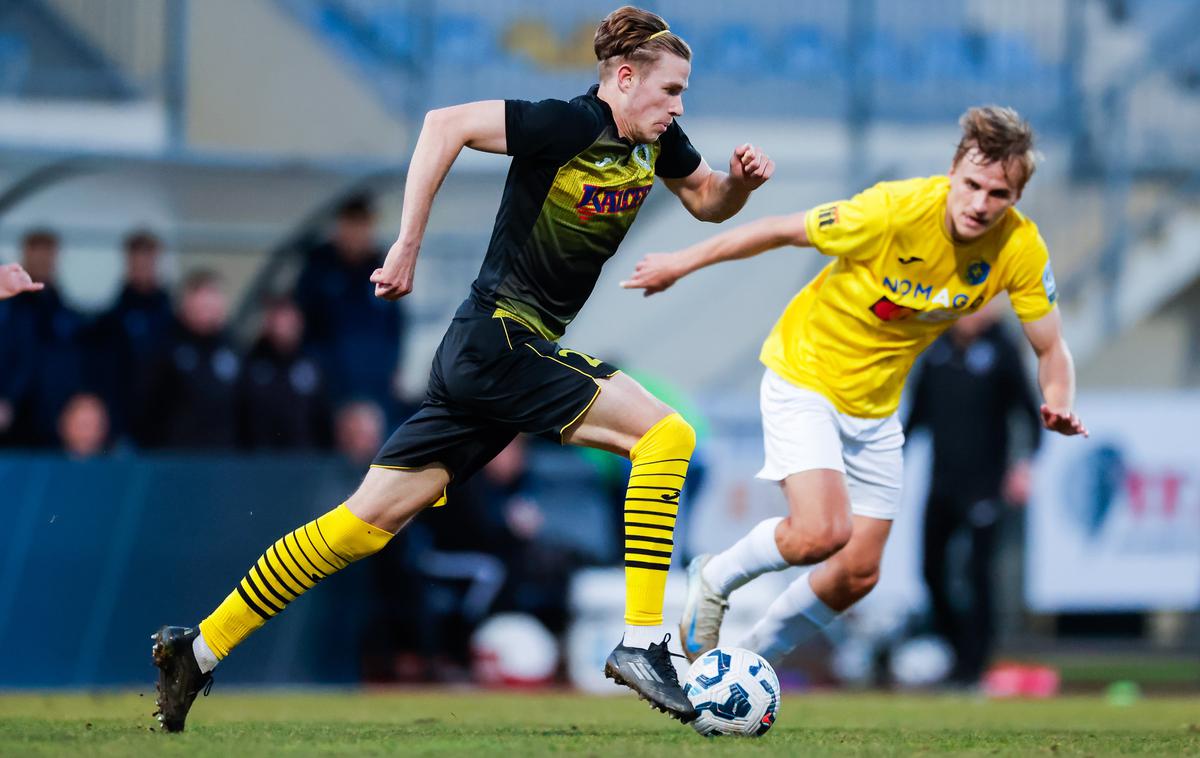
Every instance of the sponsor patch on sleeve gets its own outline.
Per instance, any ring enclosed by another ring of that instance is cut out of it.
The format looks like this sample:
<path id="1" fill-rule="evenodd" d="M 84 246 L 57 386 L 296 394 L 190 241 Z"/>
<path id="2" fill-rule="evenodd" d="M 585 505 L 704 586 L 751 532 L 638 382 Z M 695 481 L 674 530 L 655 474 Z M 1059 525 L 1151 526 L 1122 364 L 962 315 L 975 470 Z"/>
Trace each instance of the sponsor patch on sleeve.
<path id="1" fill-rule="evenodd" d="M 1053 304 L 1056 300 L 1057 294 L 1056 284 L 1051 265 L 1048 261 L 1042 275 L 1042 283 L 1044 291 L 1048 301 Z"/>
<path id="2" fill-rule="evenodd" d="M 818 209 L 817 214 L 819 228 L 824 228 L 835 224 L 839 221 L 838 206 L 836 204 L 824 206 Z"/>

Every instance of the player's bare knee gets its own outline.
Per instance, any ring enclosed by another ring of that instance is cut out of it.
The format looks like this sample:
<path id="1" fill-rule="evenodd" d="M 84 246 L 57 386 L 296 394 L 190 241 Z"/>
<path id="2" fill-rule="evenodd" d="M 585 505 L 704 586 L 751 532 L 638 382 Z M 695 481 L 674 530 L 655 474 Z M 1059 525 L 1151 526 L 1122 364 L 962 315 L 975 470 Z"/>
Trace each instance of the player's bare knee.
<path id="1" fill-rule="evenodd" d="M 839 573 L 838 582 L 844 595 L 849 602 L 856 602 L 864 597 L 872 591 L 878 583 L 880 576 L 878 563 L 845 566 Z"/>
<path id="2" fill-rule="evenodd" d="M 402 529 L 421 510 L 436 503 L 443 495 L 443 483 L 436 477 L 381 472 L 373 468 L 356 491 L 346 502 L 347 508 L 359 518 L 382 529 L 395 533 Z"/>
<path id="3" fill-rule="evenodd" d="M 870 573 L 857 574 L 850 577 L 847 589 L 850 595 L 857 600 L 863 598 L 873 590 L 879 581 L 879 571 L 876 570 Z"/>
<path id="4" fill-rule="evenodd" d="M 791 565 L 808 565 L 825 560 L 838 552 L 849 542 L 852 532 L 852 523 L 847 519 L 827 519 L 817 523 L 802 524 L 798 519 L 789 516 L 780 523 L 776 533 L 778 547 L 783 558 Z"/>

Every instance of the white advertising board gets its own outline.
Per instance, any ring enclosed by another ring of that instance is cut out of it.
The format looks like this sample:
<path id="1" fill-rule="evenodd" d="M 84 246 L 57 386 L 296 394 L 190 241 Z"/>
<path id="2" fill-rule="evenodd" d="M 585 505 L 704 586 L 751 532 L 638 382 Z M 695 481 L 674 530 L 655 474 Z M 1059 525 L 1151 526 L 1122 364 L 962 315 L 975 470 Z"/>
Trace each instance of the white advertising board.
<path id="1" fill-rule="evenodd" d="M 1200 406 L 1200 393 L 1122 393 L 1081 394 L 1077 410 L 1092 434 L 1088 439 L 1047 434 L 1035 468 L 1033 490 L 1027 522 L 1026 597 L 1031 609 L 1042 612 L 1172 610 L 1200 609 Z"/>

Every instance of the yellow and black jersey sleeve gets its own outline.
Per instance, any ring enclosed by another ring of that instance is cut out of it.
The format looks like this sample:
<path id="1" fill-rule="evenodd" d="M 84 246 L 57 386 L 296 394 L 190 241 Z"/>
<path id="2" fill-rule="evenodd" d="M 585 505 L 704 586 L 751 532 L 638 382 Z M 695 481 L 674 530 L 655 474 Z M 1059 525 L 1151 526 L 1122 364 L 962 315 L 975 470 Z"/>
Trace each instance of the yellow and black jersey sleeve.
<path id="1" fill-rule="evenodd" d="M 655 164 L 655 172 L 657 176 L 668 179 L 683 178 L 691 175 L 701 163 L 702 158 L 677 122 L 673 121 L 666 131 L 659 139 L 660 151 Z"/>
<path id="2" fill-rule="evenodd" d="M 585 107 L 574 101 L 570 102 L 554 99 L 539 101 L 505 100 L 506 153 L 516 158 L 540 160 L 559 165 L 564 164 L 591 144 L 604 127 L 594 109 Z"/>
<path id="3" fill-rule="evenodd" d="M 807 236 L 812 245 L 825 255 L 862 259 L 874 254 L 886 239 L 889 223 L 889 198 L 886 191 L 877 184 L 847 200 L 842 200 L 817 206 L 807 212 L 805 220 Z"/>

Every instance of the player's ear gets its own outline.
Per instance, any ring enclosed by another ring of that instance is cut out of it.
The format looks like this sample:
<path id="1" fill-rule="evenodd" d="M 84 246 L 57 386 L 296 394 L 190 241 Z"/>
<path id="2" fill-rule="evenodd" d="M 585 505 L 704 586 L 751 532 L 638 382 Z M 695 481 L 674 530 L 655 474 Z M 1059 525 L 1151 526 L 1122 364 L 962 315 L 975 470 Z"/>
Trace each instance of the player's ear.
<path id="1" fill-rule="evenodd" d="M 615 73 L 619 89 L 624 93 L 628 93 L 633 88 L 636 71 L 630 62 L 624 61 L 617 68 Z"/>

